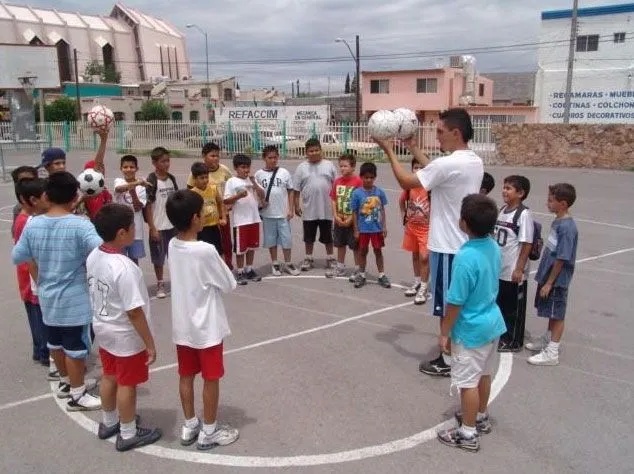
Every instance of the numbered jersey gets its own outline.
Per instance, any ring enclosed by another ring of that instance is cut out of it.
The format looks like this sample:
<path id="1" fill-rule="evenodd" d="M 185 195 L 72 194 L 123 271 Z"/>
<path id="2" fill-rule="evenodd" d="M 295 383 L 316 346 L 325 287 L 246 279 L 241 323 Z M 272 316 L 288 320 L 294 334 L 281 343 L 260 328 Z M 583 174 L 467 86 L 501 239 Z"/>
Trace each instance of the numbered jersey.
<path id="1" fill-rule="evenodd" d="M 105 350 L 116 356 L 124 357 L 136 354 L 145 349 L 145 345 L 129 319 L 127 312 L 137 308 L 142 307 L 149 325 L 151 329 L 149 298 L 141 270 L 130 259 L 114 250 L 102 245 L 91 252 L 87 260 L 87 272 L 89 288 L 93 312 L 93 327 L 98 345 Z"/>
<path id="2" fill-rule="evenodd" d="M 517 219 L 514 219 L 517 208 L 508 212 L 504 206 L 501 210 L 497 220 L 494 237 L 501 249 L 502 259 L 502 263 L 500 279 L 506 281 L 512 281 L 512 275 L 519 257 L 522 243 L 532 243 L 534 228 L 532 215 L 529 209 L 523 208 Z M 529 266 L 528 261 L 524 269 L 524 281 L 528 276 Z"/>

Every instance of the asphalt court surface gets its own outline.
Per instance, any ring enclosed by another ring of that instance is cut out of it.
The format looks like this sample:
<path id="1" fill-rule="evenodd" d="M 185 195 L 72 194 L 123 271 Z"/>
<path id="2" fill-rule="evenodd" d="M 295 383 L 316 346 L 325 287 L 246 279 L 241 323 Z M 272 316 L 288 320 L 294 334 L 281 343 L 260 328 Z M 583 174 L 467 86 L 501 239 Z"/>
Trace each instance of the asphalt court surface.
<path id="1" fill-rule="evenodd" d="M 459 472 L 476 469 L 482 472 L 632 472 L 632 434 L 626 414 L 634 399 L 634 351 L 631 344 L 634 327 L 631 315 L 634 285 L 634 174 L 626 172 L 489 167 L 497 183 L 491 196 L 499 203 L 503 176 L 525 173 L 533 187 L 526 204 L 535 211 L 546 232 L 551 220 L 545 208 L 547 184 L 566 180 L 577 187 L 578 199 L 572 209 L 580 232 L 578 264 L 570 293 L 568 315 L 559 367 L 533 367 L 526 364 L 527 352 L 501 357 L 491 409 L 495 430 L 481 439 L 481 451 L 476 455 L 444 447 L 433 439 L 435 427 L 449 419 L 458 404 L 458 397 L 449 398 L 449 378 L 431 378 L 416 371 L 419 360 L 436 354 L 437 320 L 429 316 L 429 305 L 413 306 L 398 287 L 387 290 L 372 284 L 355 291 L 347 281 L 323 278 L 323 260 L 318 260 L 318 268 L 299 277 L 271 278 L 238 289 L 225 298 L 232 334 L 225 342 L 225 377 L 222 382 L 219 419 L 240 428 L 241 437 L 235 444 L 203 453 L 179 446 L 178 437 L 182 421 L 171 331 L 169 299 L 151 301 L 158 356 L 149 380 L 139 391 L 139 412 L 145 424 L 160 426 L 165 434 L 160 442 L 139 452 L 118 454 L 111 443 L 99 441 L 90 431 L 99 420 L 100 412 L 68 415 L 52 398 L 44 369 L 31 363 L 28 328 L 10 260 L 10 210 L 14 202 L 12 184 L 0 185 L 0 260 L 4 265 L 0 295 L 4 303 L 0 340 L 4 355 L 0 370 L 0 421 L 5 428 L 0 434 L 0 472 L 118 472 L 133 467 L 152 472 L 233 472 L 244 471 L 410 473 L 432 471 Z M 402 234 L 397 207 L 398 187 L 387 165 L 379 165 L 378 185 L 386 188 L 389 203 L 386 269 L 394 284 L 406 284 L 411 278 L 410 256 L 400 249 Z M 182 185 L 193 159 L 172 159 L 172 171 Z M 303 258 L 300 220 L 293 220 L 294 262 Z M 542 334 L 545 324 L 528 308 L 527 330 L 534 335 Z M 4 153 L 8 165 L 34 162 L 38 155 Z M 70 153 L 68 169 L 77 173 L 91 154 Z M 118 175 L 118 155 L 107 153 L 108 183 Z M 152 295 L 155 281 L 148 258 L 141 263 Z M 255 264 L 268 274 L 268 253 L 260 250 Z M 150 158 L 141 158 L 141 176 L 151 171 Z M 90 377 L 99 377 L 99 367 L 92 359 Z M 318 259 L 326 256 L 318 244 L 315 254 Z M 292 171 L 299 162 L 282 163 Z M 532 299 L 535 284 L 528 283 Z M 370 255 L 369 272 L 375 268 Z M 255 159 L 254 171 L 262 162 Z"/>

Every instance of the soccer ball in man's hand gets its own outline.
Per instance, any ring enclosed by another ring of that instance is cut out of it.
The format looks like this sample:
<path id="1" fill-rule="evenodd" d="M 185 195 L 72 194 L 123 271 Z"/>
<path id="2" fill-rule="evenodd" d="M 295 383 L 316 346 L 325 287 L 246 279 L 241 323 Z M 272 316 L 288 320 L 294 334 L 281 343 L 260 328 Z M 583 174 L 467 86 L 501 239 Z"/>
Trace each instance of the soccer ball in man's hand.
<path id="1" fill-rule="evenodd" d="M 395 137 L 398 132 L 400 124 L 399 118 L 391 111 L 387 110 L 380 110 L 371 115 L 368 124 L 368 129 L 371 136 L 372 137 L 379 140 L 383 140 Z"/>
<path id="2" fill-rule="evenodd" d="M 102 105 L 97 105 L 91 109 L 87 115 L 87 120 L 90 127 L 96 131 L 108 130 L 114 121 L 114 113 L 108 108 Z"/>
<path id="3" fill-rule="evenodd" d="M 405 108 L 399 108 L 394 110 L 394 113 L 399 123 L 399 128 L 397 133 L 397 137 L 401 139 L 407 139 L 411 137 L 416 133 L 419 126 L 418 119 L 416 115 L 412 110 Z"/>
<path id="4" fill-rule="evenodd" d="M 103 175 L 99 172 L 90 168 L 85 170 L 79 175 L 77 179 L 80 185 L 80 190 L 86 195 L 90 197 L 99 195 L 103 190 L 105 186 L 105 180 Z"/>

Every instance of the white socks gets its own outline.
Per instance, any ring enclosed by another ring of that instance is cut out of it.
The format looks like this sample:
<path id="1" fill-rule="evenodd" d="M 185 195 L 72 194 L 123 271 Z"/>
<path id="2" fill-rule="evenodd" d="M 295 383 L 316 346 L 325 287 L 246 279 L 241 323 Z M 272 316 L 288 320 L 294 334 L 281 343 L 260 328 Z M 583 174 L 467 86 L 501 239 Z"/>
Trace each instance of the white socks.
<path id="1" fill-rule="evenodd" d="M 189 429 L 195 429 L 199 424 L 199 419 L 196 417 L 191 418 L 193 419 L 189 419 L 185 421 L 185 426 Z"/>
<path id="2" fill-rule="evenodd" d="M 120 433 L 121 437 L 125 440 L 133 438 L 136 434 L 137 429 L 136 420 L 136 419 L 131 422 L 127 423 L 121 423 L 120 426 Z"/>
<path id="3" fill-rule="evenodd" d="M 213 434 L 216 429 L 216 422 L 215 422 L 211 424 L 207 424 L 203 423 L 203 428 L 202 426 L 203 431 L 206 435 L 210 435 Z"/>
<path id="4" fill-rule="evenodd" d="M 102 421 L 105 426 L 109 428 L 115 426 L 119 421 L 119 415 L 116 409 L 112 411 L 103 411 L 102 414 Z"/>

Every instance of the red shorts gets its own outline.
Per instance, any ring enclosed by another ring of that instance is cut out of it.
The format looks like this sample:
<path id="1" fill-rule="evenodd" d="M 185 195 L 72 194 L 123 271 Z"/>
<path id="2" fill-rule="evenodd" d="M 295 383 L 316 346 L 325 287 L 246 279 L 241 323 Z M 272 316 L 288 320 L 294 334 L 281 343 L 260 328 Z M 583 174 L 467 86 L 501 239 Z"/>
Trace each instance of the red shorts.
<path id="1" fill-rule="evenodd" d="M 359 234 L 358 245 L 358 250 L 367 250 L 371 242 L 373 249 L 379 249 L 384 247 L 384 239 L 383 232 L 377 232 L 375 233 L 363 233 Z"/>
<path id="2" fill-rule="evenodd" d="M 223 342 L 218 345 L 202 349 L 197 349 L 186 346 L 178 345 L 177 346 L 178 372 L 180 376 L 193 376 L 201 372 L 203 380 L 218 380 L 224 375 L 223 354 Z"/>
<path id="3" fill-rule="evenodd" d="M 149 377 L 149 372 L 147 364 L 148 356 L 146 351 L 144 350 L 134 355 L 122 357 L 114 355 L 105 350 L 100 347 L 99 352 L 102 365 L 103 375 L 108 376 L 115 377 L 117 384 L 123 386 L 135 386 L 147 381 Z"/>
<path id="4" fill-rule="evenodd" d="M 254 250 L 259 248 L 260 244 L 260 223 L 254 223 L 233 228 L 233 250 L 236 255 L 240 255 L 244 254 L 249 250 Z"/>

